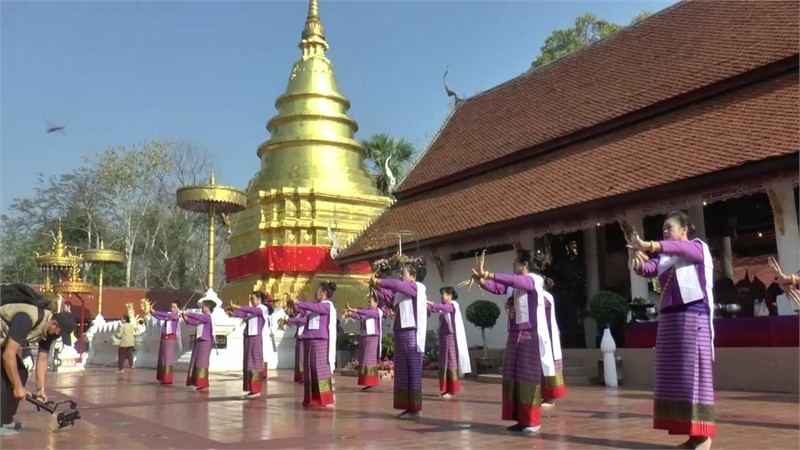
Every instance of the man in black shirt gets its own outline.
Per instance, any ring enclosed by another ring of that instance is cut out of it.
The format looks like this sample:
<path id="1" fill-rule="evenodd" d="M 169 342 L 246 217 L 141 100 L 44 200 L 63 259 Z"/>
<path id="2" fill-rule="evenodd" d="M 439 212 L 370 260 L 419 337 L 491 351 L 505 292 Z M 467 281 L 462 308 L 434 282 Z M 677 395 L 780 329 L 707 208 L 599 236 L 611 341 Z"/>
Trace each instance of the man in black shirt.
<path id="1" fill-rule="evenodd" d="M 68 313 L 53 313 L 26 302 L 10 303 L 21 298 L 30 300 L 31 296 L 38 296 L 26 285 L 11 285 L 20 287 L 12 289 L 7 285 L 3 290 L 3 304 L 0 308 L 0 346 L 2 362 L 2 375 L 0 379 L 0 436 L 5 437 L 15 435 L 20 425 L 13 420 L 20 402 L 32 393 L 25 388 L 28 376 L 28 372 L 19 356 L 21 348 L 38 342 L 38 353 L 35 371 L 37 387 L 36 396 L 47 402 L 45 387 L 48 354 L 51 344 L 61 336 L 65 345 L 70 345 L 70 336 L 76 327 L 74 317 Z M 12 296 L 19 297 L 11 300 Z"/>

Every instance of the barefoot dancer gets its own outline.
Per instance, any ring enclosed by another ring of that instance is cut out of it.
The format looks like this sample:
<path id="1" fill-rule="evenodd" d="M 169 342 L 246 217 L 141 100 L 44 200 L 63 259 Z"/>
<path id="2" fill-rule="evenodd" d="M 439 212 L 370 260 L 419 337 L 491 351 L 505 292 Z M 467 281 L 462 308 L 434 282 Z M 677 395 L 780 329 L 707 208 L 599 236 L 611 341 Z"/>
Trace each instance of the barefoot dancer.
<path id="1" fill-rule="evenodd" d="M 406 419 L 419 417 L 422 407 L 422 366 L 427 326 L 427 304 L 426 287 L 420 281 L 424 279 L 425 269 L 423 264 L 406 264 L 402 270 L 402 279 L 378 278 L 371 279 L 371 284 L 379 288 L 376 292 L 378 299 L 395 308 L 394 333 L 394 408 L 404 411 L 397 418 Z"/>
<path id="2" fill-rule="evenodd" d="M 693 228 L 687 215 L 679 210 L 668 214 L 663 226 L 663 241 L 644 242 L 634 231 L 627 246 L 632 250 L 630 264 L 638 275 L 649 278 L 657 277 L 662 288 L 657 334 L 654 389 L 654 428 L 667 430 L 669 434 L 681 434 L 690 436 L 679 448 L 709 449 L 716 430 L 714 404 L 713 367 L 714 354 L 713 343 L 713 262 L 707 245 L 700 239 L 688 240 Z"/>
<path id="3" fill-rule="evenodd" d="M 157 380 L 162 384 L 167 385 L 173 383 L 173 366 L 176 355 L 176 349 L 178 341 L 178 336 L 180 313 L 180 305 L 176 302 L 172 302 L 170 308 L 170 312 L 165 312 L 154 310 L 150 314 L 158 320 L 163 320 L 164 322 L 161 332 L 161 336 L 157 367 Z"/>
<path id="4" fill-rule="evenodd" d="M 345 312 L 347 316 L 353 319 L 361 321 L 359 352 L 359 366 L 358 385 L 363 387 L 363 391 L 379 385 L 379 376 L 378 372 L 379 354 L 381 349 L 382 329 L 382 312 L 378 307 L 378 300 L 374 293 L 371 293 L 368 300 L 368 307 L 356 310 L 348 307 Z"/>
<path id="5" fill-rule="evenodd" d="M 182 312 L 182 316 L 185 322 L 189 325 L 197 327 L 196 334 L 193 345 L 186 385 L 189 386 L 195 386 L 197 391 L 201 391 L 206 390 L 209 386 L 209 366 L 211 350 L 214 344 L 213 321 L 211 314 L 217 305 L 213 300 L 201 301 L 202 309 L 202 313 L 192 313 L 185 311 Z"/>
<path id="6" fill-rule="evenodd" d="M 460 390 L 460 382 L 459 377 L 471 372 L 468 350 L 463 320 L 458 302 L 458 293 L 451 287 L 440 288 L 441 304 L 428 303 L 428 310 L 432 313 L 441 313 L 439 332 L 439 369 L 440 397 L 447 399 L 453 398 Z"/>
<path id="7" fill-rule="evenodd" d="M 337 315 L 332 299 L 337 284 L 331 282 L 322 282 L 316 292 L 316 302 L 296 302 L 297 310 L 307 312 L 307 323 L 303 338 L 304 352 L 304 393 L 303 406 L 325 406 L 334 403 L 334 397 L 332 379 L 332 371 L 335 367 L 335 347 L 337 335 Z"/>

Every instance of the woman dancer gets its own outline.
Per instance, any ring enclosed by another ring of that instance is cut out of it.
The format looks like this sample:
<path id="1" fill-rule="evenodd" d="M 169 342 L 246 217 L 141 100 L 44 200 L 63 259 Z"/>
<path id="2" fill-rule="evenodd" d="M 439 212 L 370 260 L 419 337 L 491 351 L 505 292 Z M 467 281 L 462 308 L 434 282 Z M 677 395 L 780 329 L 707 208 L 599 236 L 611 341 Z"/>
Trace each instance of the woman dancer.
<path id="1" fill-rule="evenodd" d="M 488 272 L 481 266 L 473 270 L 473 277 L 489 292 L 498 295 L 510 295 L 506 303 L 509 318 L 508 333 L 503 371 L 502 420 L 514 420 L 517 424 L 507 427 L 511 431 L 518 431 L 530 434 L 538 433 L 540 429 L 541 381 L 543 370 L 555 372 L 555 367 L 544 368 L 543 360 L 552 361 L 552 347 L 549 343 L 549 335 L 544 317 L 543 278 L 531 272 L 533 262 L 531 252 L 526 250 L 518 250 L 512 264 L 513 274 L 494 273 Z"/>
<path id="2" fill-rule="evenodd" d="M 432 302 L 428 302 L 428 311 L 432 313 L 441 313 L 439 332 L 439 367 L 440 397 L 447 399 L 453 398 L 460 390 L 459 371 L 461 376 L 471 372 L 471 368 L 462 316 L 458 302 L 458 293 L 451 287 L 444 287 L 440 289 L 441 303 L 437 305 Z"/>
<path id="3" fill-rule="evenodd" d="M 269 363 L 272 359 L 273 355 L 278 351 L 275 345 L 273 328 L 272 315 L 274 311 L 274 307 L 273 300 L 270 295 L 257 290 L 257 294 L 259 298 L 260 304 L 267 308 L 267 314 L 265 317 L 265 322 L 262 335 L 263 335 L 263 368 L 261 372 L 261 376 L 262 380 L 268 378 Z"/>
<path id="4" fill-rule="evenodd" d="M 185 322 L 189 325 L 197 327 L 187 377 L 186 386 L 195 386 L 197 391 L 205 391 L 209 386 L 209 366 L 211 350 L 214 344 L 213 321 L 211 315 L 216 305 L 212 300 L 202 301 L 202 313 L 192 313 L 185 311 L 182 312 L 182 316 Z"/>
<path id="5" fill-rule="evenodd" d="M 173 383 L 173 365 L 175 361 L 178 339 L 180 312 L 180 305 L 176 302 L 172 302 L 170 306 L 170 311 L 168 312 L 153 310 L 150 314 L 157 319 L 165 321 L 162 327 L 157 367 L 157 380 L 164 385 L 168 385 Z"/>
<path id="6" fill-rule="evenodd" d="M 363 386 L 362 391 L 368 390 L 371 388 L 379 385 L 378 364 L 379 353 L 381 349 L 382 329 L 382 312 L 378 307 L 378 301 L 375 295 L 371 293 L 368 300 L 368 307 L 356 310 L 348 307 L 345 312 L 346 316 L 361 321 L 359 352 L 359 368 L 358 385 Z"/>
<path id="7" fill-rule="evenodd" d="M 332 299 L 337 284 L 330 282 L 322 282 L 316 290 L 316 302 L 297 302 L 295 306 L 298 310 L 307 312 L 307 324 L 303 335 L 304 355 L 304 398 L 303 407 L 324 406 L 334 403 L 334 398 L 332 382 L 332 370 L 335 366 L 335 346 L 337 334 L 337 315 Z"/>
<path id="8" fill-rule="evenodd" d="M 656 348 L 654 392 L 654 428 L 667 430 L 669 434 L 685 434 L 690 438 L 678 448 L 709 449 L 716 430 L 714 404 L 713 367 L 713 265 L 708 246 L 699 239 L 689 240 L 693 227 L 686 213 L 675 211 L 668 214 L 663 225 L 663 240 L 644 242 L 634 232 L 627 247 L 631 249 L 630 266 L 641 276 L 649 278 L 657 277 L 662 288 L 660 303 Z"/>
<path id="9" fill-rule="evenodd" d="M 394 332 L 394 408 L 403 411 L 397 418 L 406 419 L 419 417 L 422 409 L 422 365 L 425 347 L 425 341 L 427 326 L 427 304 L 426 287 L 421 282 L 426 274 L 424 264 L 415 265 L 407 264 L 402 268 L 402 280 L 373 278 L 370 283 L 379 288 L 375 293 L 378 298 L 395 309 Z"/>
<path id="10" fill-rule="evenodd" d="M 265 325 L 268 321 L 268 308 L 262 304 L 263 292 L 258 291 L 251 293 L 249 298 L 250 306 L 230 305 L 234 316 L 245 320 L 243 363 L 243 389 L 246 393 L 243 398 L 252 399 L 260 397 L 262 389 L 261 377 L 264 365 L 263 334 Z"/>

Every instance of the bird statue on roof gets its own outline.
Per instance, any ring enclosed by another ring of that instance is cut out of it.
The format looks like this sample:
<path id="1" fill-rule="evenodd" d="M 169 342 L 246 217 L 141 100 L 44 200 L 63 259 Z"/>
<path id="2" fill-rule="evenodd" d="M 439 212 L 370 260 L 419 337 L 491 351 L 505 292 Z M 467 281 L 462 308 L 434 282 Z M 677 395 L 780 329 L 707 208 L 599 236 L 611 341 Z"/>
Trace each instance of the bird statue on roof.
<path id="1" fill-rule="evenodd" d="M 447 85 L 446 78 L 449 70 L 449 66 L 447 66 L 443 78 L 444 83 L 444 87 L 447 95 L 454 98 L 454 104 L 457 106 L 464 100 L 460 98 L 456 92 L 450 89 Z"/>
<path id="2" fill-rule="evenodd" d="M 387 192 L 391 193 L 394 189 L 396 185 L 396 180 L 392 173 L 389 162 L 392 156 L 393 155 L 389 155 L 385 161 L 384 167 L 385 171 L 385 174 L 387 178 L 388 182 L 387 186 L 388 186 Z"/>
<path id="3" fill-rule="evenodd" d="M 327 235 L 331 241 L 331 245 L 330 254 L 331 258 L 335 260 L 339 253 L 340 246 L 337 238 L 334 231 L 333 232 L 332 226 L 336 221 L 336 212 L 329 223 L 327 227 Z"/>

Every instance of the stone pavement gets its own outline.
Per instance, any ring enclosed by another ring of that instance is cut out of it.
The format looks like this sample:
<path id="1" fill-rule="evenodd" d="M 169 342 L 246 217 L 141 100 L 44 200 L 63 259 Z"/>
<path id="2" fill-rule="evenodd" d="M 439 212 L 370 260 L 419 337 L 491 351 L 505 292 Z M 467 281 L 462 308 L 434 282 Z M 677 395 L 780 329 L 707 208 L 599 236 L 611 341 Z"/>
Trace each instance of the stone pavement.
<path id="1" fill-rule="evenodd" d="M 601 387 L 573 387 L 552 412 L 543 413 L 542 433 L 536 436 L 524 436 L 504 430 L 509 423 L 500 421 L 500 385 L 465 381 L 462 395 L 453 400 L 438 399 L 436 380 L 424 379 L 425 394 L 421 421 L 399 421 L 392 410 L 391 384 L 386 383 L 372 392 L 360 392 L 353 377 L 336 378 L 336 407 L 307 410 L 301 407 L 302 387 L 291 382 L 291 371 L 272 371 L 263 398 L 250 401 L 241 400 L 241 379 L 233 374 L 212 375 L 210 392 L 200 393 L 179 384 L 166 388 L 156 384 L 154 370 L 139 370 L 132 374 L 117 375 L 114 369 L 88 369 L 85 374 L 50 374 L 48 393 L 53 400 L 76 399 L 83 417 L 75 426 L 52 433 L 47 429 L 50 419 L 46 413 L 37 413 L 29 403 L 21 406 L 17 419 L 25 424 L 21 433 L 0 442 L 2 449 L 100 449 L 232 449 L 236 448 L 283 449 L 289 448 L 384 449 L 392 448 L 413 449 L 438 448 L 479 449 L 523 448 L 559 449 L 670 448 L 686 439 L 651 429 L 651 392 L 631 389 L 608 390 Z M 714 441 L 714 449 L 796 449 L 800 445 L 798 395 L 733 392 L 718 392 L 718 436 Z"/>

